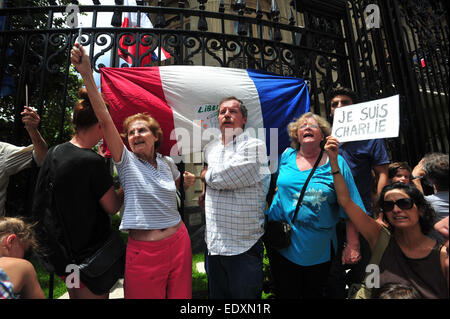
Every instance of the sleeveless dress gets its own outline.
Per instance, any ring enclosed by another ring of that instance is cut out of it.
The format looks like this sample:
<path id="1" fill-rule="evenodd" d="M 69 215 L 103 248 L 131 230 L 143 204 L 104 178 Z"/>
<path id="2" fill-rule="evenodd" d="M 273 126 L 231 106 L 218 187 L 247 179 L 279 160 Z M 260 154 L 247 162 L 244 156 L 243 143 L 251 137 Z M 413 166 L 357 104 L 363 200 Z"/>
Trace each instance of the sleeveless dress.
<path id="1" fill-rule="evenodd" d="M 449 298 L 449 292 L 447 288 L 446 279 L 442 271 L 440 259 L 440 253 L 442 246 L 437 242 L 430 252 L 426 257 L 416 259 L 408 258 L 403 252 L 393 237 L 391 237 L 389 244 L 384 253 L 380 263 L 380 287 L 388 283 L 400 283 L 414 287 L 424 299 L 445 299 Z"/>

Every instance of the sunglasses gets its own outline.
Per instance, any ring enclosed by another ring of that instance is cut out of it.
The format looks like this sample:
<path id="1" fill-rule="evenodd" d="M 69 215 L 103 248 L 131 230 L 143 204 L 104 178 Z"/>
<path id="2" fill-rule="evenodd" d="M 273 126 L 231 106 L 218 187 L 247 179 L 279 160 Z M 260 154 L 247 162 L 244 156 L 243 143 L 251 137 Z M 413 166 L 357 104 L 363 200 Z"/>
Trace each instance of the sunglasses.
<path id="1" fill-rule="evenodd" d="M 381 208 L 383 212 L 389 212 L 393 210 L 395 205 L 399 208 L 403 210 L 411 209 L 413 207 L 414 203 L 414 201 L 410 198 L 403 198 L 393 202 L 395 201 L 384 201 Z"/>

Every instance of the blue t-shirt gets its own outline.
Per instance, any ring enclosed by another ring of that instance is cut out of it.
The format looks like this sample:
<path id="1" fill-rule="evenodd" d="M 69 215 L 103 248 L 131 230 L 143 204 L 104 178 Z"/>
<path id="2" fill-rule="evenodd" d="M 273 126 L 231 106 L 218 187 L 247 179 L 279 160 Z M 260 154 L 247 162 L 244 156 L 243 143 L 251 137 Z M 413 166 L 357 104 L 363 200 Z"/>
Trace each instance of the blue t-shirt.
<path id="1" fill-rule="evenodd" d="M 349 218 L 338 204 L 329 162 L 317 168 L 309 182 L 300 208 L 294 223 L 292 221 L 299 196 L 302 188 L 311 170 L 301 171 L 297 168 L 296 159 L 297 151 L 289 147 L 282 155 L 277 182 L 277 192 L 267 213 L 269 221 L 276 220 L 289 221 L 292 226 L 291 245 L 279 252 L 287 259 L 299 265 L 306 266 L 314 265 L 326 262 L 331 259 L 331 242 L 336 252 L 337 243 L 335 227 L 340 218 Z M 354 182 L 350 169 L 342 157 L 338 155 L 338 163 L 342 174 L 347 183 L 352 200 L 364 210 L 362 201 Z"/>
<path id="2" fill-rule="evenodd" d="M 356 185 L 359 191 L 368 215 L 372 216 L 372 190 L 373 180 L 371 171 L 373 167 L 391 163 L 386 150 L 383 139 L 372 139 L 374 140 L 369 140 L 346 142 L 339 145 L 339 154 L 342 155 L 350 168 L 355 180 Z"/>

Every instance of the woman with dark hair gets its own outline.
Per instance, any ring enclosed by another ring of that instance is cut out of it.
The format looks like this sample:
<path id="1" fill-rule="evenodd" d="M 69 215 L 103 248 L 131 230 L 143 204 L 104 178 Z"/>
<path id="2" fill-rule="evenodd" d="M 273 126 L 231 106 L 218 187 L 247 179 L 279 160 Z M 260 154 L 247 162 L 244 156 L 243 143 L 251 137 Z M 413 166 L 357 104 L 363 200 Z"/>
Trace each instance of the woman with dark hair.
<path id="1" fill-rule="evenodd" d="M 58 241 L 62 243 L 72 256 L 77 265 L 92 255 L 105 244 L 112 232 L 111 216 L 119 211 L 123 201 L 123 194 L 122 190 L 116 193 L 113 183 L 113 179 L 103 158 L 91 149 L 102 139 L 102 129 L 92 108 L 86 89 L 79 89 L 80 99 L 74 108 L 73 119 L 74 135 L 70 141 L 52 147 L 47 154 L 38 177 L 33 208 L 33 213 L 38 219 L 38 229 L 54 232 L 56 230 L 48 229 L 43 219 L 42 208 L 46 199 L 39 195 L 47 186 L 49 172 L 54 172 L 53 181 L 53 189 L 56 211 L 52 211 L 55 219 L 60 216 L 60 225 L 62 233 Z M 68 288 L 70 299 L 107 299 L 110 291 L 91 291 L 96 288 L 89 288 L 88 283 L 81 280 L 79 287 Z M 65 256 L 56 256 L 53 251 L 51 262 L 57 269 L 57 274 L 65 274 Z M 49 241 L 43 248 L 51 253 L 53 243 Z M 116 263 L 115 267 L 120 268 L 121 264 Z M 64 279 L 64 275 L 59 275 Z"/>
<path id="2" fill-rule="evenodd" d="M 389 243 L 382 256 L 379 266 L 380 279 L 379 287 L 389 283 L 399 283 L 412 286 L 419 292 L 422 298 L 448 298 L 448 261 L 448 255 L 445 247 L 426 235 L 433 229 L 434 211 L 419 190 L 411 185 L 400 183 L 395 183 L 384 187 L 380 195 L 378 203 L 388 225 L 387 229 L 365 214 L 350 198 L 346 183 L 341 174 L 334 174 L 333 178 L 339 203 L 345 210 L 347 214 L 360 233 L 365 237 L 373 251 L 382 231 L 390 236 Z M 325 148 L 333 171 L 338 169 L 337 155 L 338 151 L 338 141 L 335 137 L 329 136 Z"/>
<path id="3" fill-rule="evenodd" d="M 415 288 L 409 285 L 402 284 L 396 283 L 387 283 L 379 288 L 375 289 L 371 299 L 421 299 L 421 296 Z"/>
<path id="4" fill-rule="evenodd" d="M 421 212 L 418 217 L 419 224 L 421 232 L 425 235 L 429 234 L 430 230 L 432 230 L 434 225 L 433 220 L 434 220 L 435 212 L 431 205 L 430 205 L 421 192 L 417 188 L 412 185 L 400 182 L 396 182 L 385 186 L 382 191 L 378 200 L 378 204 L 383 212 L 389 212 L 389 208 L 392 212 L 392 207 L 385 203 L 384 197 L 388 191 L 398 190 L 402 191 L 407 194 L 412 201 L 417 207 Z M 393 227 L 389 219 L 385 216 L 385 221 L 389 225 L 388 229 L 392 231 Z"/>
<path id="5" fill-rule="evenodd" d="M 404 162 L 396 162 L 389 164 L 388 171 L 388 175 L 390 183 L 401 182 L 407 184 L 411 183 L 411 178 L 412 170 L 408 163 Z"/>

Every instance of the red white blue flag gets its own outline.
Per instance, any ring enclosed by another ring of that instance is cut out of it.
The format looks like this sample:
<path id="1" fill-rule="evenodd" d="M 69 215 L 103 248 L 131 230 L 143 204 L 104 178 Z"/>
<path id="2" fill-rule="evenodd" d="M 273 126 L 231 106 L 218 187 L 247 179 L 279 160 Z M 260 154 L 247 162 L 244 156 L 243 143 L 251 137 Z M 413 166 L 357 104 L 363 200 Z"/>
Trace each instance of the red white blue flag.
<path id="1" fill-rule="evenodd" d="M 167 155 L 187 154 L 200 151 L 215 131 L 219 133 L 217 116 L 219 100 L 233 95 L 244 102 L 249 112 L 245 129 L 254 133 L 256 137 L 266 141 L 269 153 L 280 154 L 291 144 L 286 129 L 289 123 L 302 114 L 309 111 L 310 100 L 306 83 L 301 78 L 288 77 L 260 71 L 219 67 L 174 65 L 157 67 L 101 68 L 101 90 L 110 105 L 110 112 L 118 130 L 122 133 L 122 124 L 125 118 L 139 112 L 146 112 L 155 118 L 161 125 L 164 137 L 160 152 Z"/>

